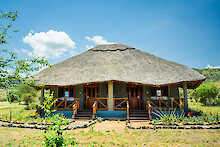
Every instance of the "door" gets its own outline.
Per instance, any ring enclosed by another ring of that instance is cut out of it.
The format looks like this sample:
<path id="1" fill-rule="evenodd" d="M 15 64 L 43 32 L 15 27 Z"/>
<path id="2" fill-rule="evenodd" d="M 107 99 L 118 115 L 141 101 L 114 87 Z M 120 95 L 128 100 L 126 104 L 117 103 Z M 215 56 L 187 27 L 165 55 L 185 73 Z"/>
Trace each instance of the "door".
<path id="1" fill-rule="evenodd" d="M 92 110 L 92 107 L 98 95 L 97 96 L 98 91 L 98 87 L 94 86 L 85 86 L 85 108 L 89 110 Z"/>
<path id="2" fill-rule="evenodd" d="M 130 109 L 133 110 L 142 110 L 143 108 L 143 103 L 142 90 L 142 86 L 129 86 L 128 89 L 128 94 Z"/>

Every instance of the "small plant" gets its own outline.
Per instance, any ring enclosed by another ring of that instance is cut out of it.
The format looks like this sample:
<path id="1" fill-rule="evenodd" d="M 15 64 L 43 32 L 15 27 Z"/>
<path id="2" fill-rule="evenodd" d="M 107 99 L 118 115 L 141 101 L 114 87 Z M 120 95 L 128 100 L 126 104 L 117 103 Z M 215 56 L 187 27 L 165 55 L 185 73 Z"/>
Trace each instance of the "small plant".
<path id="1" fill-rule="evenodd" d="M 49 94 L 51 93 L 48 91 L 46 91 L 43 103 L 44 104 L 40 105 L 41 109 L 43 109 L 45 113 L 44 117 L 47 117 L 53 112 L 57 110 L 52 110 L 54 103 L 56 103 L 57 99 L 54 99 L 53 97 L 53 93 Z"/>
<path id="2" fill-rule="evenodd" d="M 55 147 L 67 146 L 67 142 L 68 143 L 63 134 L 63 129 L 62 127 L 67 125 L 68 121 L 69 120 L 65 119 L 62 115 L 55 114 L 57 115 L 54 115 L 50 117 L 51 121 L 54 125 L 49 126 L 48 130 L 44 135 L 44 146 L 47 147 L 53 147 L 57 146 Z M 71 138 L 71 144 L 74 145 L 76 144 L 75 140 L 73 139 L 75 138 Z"/>
<path id="3" fill-rule="evenodd" d="M 166 113 L 162 111 L 157 111 L 153 112 L 155 111 L 151 112 L 157 117 L 156 120 L 157 120 L 164 123 L 169 123 L 182 122 L 184 119 L 184 113 L 179 114 L 181 115 L 176 114 L 176 113 L 175 109 L 174 111 L 169 111 Z"/>
<path id="4" fill-rule="evenodd" d="M 104 119 L 100 117 L 97 117 L 96 119 L 99 123 L 103 121 Z"/>

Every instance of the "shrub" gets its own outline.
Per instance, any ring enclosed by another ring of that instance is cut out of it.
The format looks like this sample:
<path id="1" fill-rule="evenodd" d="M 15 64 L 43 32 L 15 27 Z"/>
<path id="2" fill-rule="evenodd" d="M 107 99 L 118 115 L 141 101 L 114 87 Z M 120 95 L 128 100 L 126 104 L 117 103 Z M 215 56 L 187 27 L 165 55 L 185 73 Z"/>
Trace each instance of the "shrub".
<path id="1" fill-rule="evenodd" d="M 219 92 L 219 90 L 215 83 L 214 82 L 210 82 L 208 83 L 204 83 L 202 84 L 197 88 L 193 91 L 193 95 L 196 101 L 197 100 L 199 99 L 200 102 L 205 105 L 214 105 L 216 104 L 218 99 L 217 96 Z"/>
<path id="2" fill-rule="evenodd" d="M 0 89 L 0 102 L 8 101 L 7 100 L 7 90 L 4 89 Z"/>
<path id="3" fill-rule="evenodd" d="M 15 102 L 20 102 L 21 101 L 19 95 L 18 95 L 16 90 L 10 90 L 7 94 L 7 98 L 8 102 L 12 103 Z"/>
<path id="4" fill-rule="evenodd" d="M 27 109 L 30 109 L 30 106 L 29 105 L 34 102 L 38 100 L 40 96 L 40 94 L 37 90 L 30 86 L 25 84 L 21 84 L 23 85 L 19 85 L 17 89 L 17 94 L 20 98 L 23 102 L 24 101 L 27 106 Z"/>
<path id="5" fill-rule="evenodd" d="M 68 121 L 68 120 L 63 117 L 62 115 L 60 116 L 57 114 L 50 117 L 51 121 L 54 125 L 49 126 L 48 130 L 49 131 L 44 134 L 44 145 L 47 147 L 55 147 L 67 146 L 68 144 L 72 144 L 70 145 L 75 146 L 77 144 L 75 140 L 75 138 L 71 137 L 67 138 L 71 140 L 68 140 L 66 139 L 63 134 L 63 129 L 62 127 L 67 125 Z"/>
<path id="6" fill-rule="evenodd" d="M 42 105 L 40 105 L 40 108 L 44 110 L 45 114 L 45 118 L 46 117 L 50 116 L 51 113 L 55 111 L 56 110 L 52 110 L 54 103 L 56 103 L 57 99 L 53 99 L 53 93 L 50 93 L 50 91 L 46 91 L 45 93 L 44 100 Z"/>

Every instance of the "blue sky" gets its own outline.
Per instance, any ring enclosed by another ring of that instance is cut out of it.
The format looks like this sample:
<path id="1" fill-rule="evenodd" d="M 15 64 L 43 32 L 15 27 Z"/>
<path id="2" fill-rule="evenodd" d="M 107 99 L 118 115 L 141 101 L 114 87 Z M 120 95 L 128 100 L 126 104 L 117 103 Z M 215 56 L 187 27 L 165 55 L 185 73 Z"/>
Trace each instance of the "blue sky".
<path id="1" fill-rule="evenodd" d="M 203 68 L 208 65 L 215 66 L 220 66 L 220 0 L 139 0 L 64 0 L 39 0 L 35 1 L 25 0 L 1 0 L 0 5 L 2 10 L 18 10 L 19 16 L 13 27 L 20 32 L 11 34 L 9 47 L 14 49 L 18 53 L 20 57 L 25 58 L 32 56 L 46 56 L 50 63 L 56 63 L 74 55 L 78 54 L 97 44 L 119 42 L 153 54 L 160 57 L 186 65 L 190 67 Z"/>

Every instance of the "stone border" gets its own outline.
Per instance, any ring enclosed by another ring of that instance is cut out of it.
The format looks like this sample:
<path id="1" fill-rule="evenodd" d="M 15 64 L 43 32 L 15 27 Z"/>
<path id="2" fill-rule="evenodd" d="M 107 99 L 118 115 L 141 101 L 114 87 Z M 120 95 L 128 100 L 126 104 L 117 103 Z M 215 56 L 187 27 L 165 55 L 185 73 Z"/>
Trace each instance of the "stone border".
<path id="1" fill-rule="evenodd" d="M 21 128 L 27 128 L 32 129 L 47 130 L 48 128 L 48 126 L 39 126 L 35 124 L 34 125 L 32 124 L 33 125 L 27 124 L 20 124 L 8 123 L 6 124 L 0 124 L 0 127 L 6 127 Z M 97 121 L 95 120 L 93 121 L 91 121 L 87 124 L 72 126 L 65 126 L 64 125 L 63 130 L 72 130 L 80 128 L 86 128 L 90 126 L 95 124 Z"/>
<path id="2" fill-rule="evenodd" d="M 158 129 L 220 129 L 220 126 L 158 126 L 154 125 L 153 127 L 145 126 L 137 127 L 133 127 L 129 124 L 131 123 L 126 122 L 126 127 L 129 129 L 155 129 L 153 130 Z"/>
<path id="3" fill-rule="evenodd" d="M 181 123 L 183 124 L 179 123 L 154 123 L 150 122 L 149 124 L 153 125 L 168 126 L 175 126 L 190 125 L 216 125 L 220 124 L 220 122 L 206 123 L 208 122 L 200 123 L 189 123 L 191 122 L 187 123 Z"/>
<path id="4" fill-rule="evenodd" d="M 30 122 L 22 122 L 14 121 L 4 120 L 0 118 L 0 122 L 3 122 L 13 124 L 22 124 L 35 125 L 54 125 L 51 123 L 44 123 Z M 75 120 L 72 120 L 66 124 L 68 125 L 73 122 L 75 122 Z"/>

